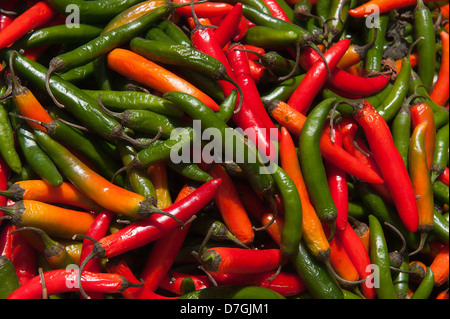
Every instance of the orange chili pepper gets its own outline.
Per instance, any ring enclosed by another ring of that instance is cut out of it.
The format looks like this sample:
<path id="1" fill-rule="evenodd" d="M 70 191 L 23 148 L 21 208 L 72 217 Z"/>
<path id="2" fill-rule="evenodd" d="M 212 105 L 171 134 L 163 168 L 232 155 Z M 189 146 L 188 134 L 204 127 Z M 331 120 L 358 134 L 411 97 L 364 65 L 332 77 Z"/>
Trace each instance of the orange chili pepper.
<path id="1" fill-rule="evenodd" d="M 89 213 L 68 209 L 41 202 L 30 200 L 25 200 L 14 203 L 16 204 L 9 207 L 0 207 L 1 211 L 11 216 L 12 222 L 18 226 L 28 226 L 40 228 L 47 233 L 54 236 L 71 239 L 75 234 L 86 234 L 86 233 L 94 220 L 95 216 Z"/>
<path id="2" fill-rule="evenodd" d="M 252 224 L 231 178 L 221 166 L 217 165 L 210 170 L 210 175 L 214 178 L 222 178 L 222 184 L 216 194 L 215 201 L 224 222 L 232 234 L 234 234 L 242 243 L 247 244 L 252 242 L 255 236 Z M 207 169 L 207 165 L 200 164 L 200 167 L 205 170 Z"/>
<path id="3" fill-rule="evenodd" d="M 151 181 L 155 188 L 157 204 L 156 206 L 161 209 L 165 208 L 171 205 L 172 201 L 168 185 L 166 165 L 162 162 L 151 165 L 147 169 L 147 171 Z"/>
<path id="4" fill-rule="evenodd" d="M 149 87 L 161 93 L 165 93 L 171 91 L 180 91 L 191 95 L 199 99 L 206 105 L 215 111 L 219 111 L 220 107 L 213 99 L 190 83 L 166 69 L 139 55 L 129 50 L 123 49 L 115 49 L 108 54 L 108 66 L 113 70 L 133 80 Z"/>
<path id="5" fill-rule="evenodd" d="M 302 205 L 302 224 L 303 240 L 315 257 L 321 260 L 326 260 L 330 253 L 330 248 L 327 237 L 323 229 L 322 224 L 313 206 L 310 201 L 306 186 L 302 174 L 296 150 L 292 139 L 288 131 L 285 127 L 281 127 L 280 146 L 280 152 L 281 166 L 293 181 L 297 188 Z"/>
<path id="6" fill-rule="evenodd" d="M 430 266 L 434 274 L 435 280 L 435 285 L 438 286 L 443 284 L 447 281 L 449 274 L 449 248 L 448 244 L 446 245 L 445 245 L 433 260 Z"/>

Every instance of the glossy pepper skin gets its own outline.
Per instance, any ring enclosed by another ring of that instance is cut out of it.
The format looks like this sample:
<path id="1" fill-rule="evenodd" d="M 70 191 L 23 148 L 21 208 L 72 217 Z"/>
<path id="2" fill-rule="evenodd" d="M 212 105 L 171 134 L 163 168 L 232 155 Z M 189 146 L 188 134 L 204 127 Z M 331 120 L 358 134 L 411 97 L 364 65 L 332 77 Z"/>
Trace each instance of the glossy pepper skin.
<path id="1" fill-rule="evenodd" d="M 386 122 L 376 110 L 368 102 L 364 101 L 354 111 L 354 117 L 364 130 L 367 141 L 376 162 L 384 178 L 385 184 L 391 192 L 393 200 L 399 215 L 407 229 L 412 232 L 416 232 L 418 227 L 419 221 L 417 206 L 415 201 L 415 197 L 411 181 L 401 156 L 394 144 L 390 130 Z"/>

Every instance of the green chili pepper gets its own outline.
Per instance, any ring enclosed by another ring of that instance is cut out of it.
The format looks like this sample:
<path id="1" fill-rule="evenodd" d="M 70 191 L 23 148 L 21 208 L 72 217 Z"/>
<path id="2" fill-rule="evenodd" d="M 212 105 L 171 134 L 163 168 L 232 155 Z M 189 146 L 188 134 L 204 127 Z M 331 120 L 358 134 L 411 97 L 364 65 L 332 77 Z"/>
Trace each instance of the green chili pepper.
<path id="1" fill-rule="evenodd" d="M 393 85 L 392 89 L 386 98 L 385 98 L 380 106 L 376 108 L 378 112 L 383 118 L 387 122 L 391 121 L 396 115 L 400 109 L 403 104 L 406 97 L 408 93 L 408 83 L 410 79 L 412 67 L 409 58 L 411 51 L 409 51 L 406 57 L 402 59 L 402 67 Z M 414 46 L 412 44 L 411 48 Z"/>
<path id="2" fill-rule="evenodd" d="M 434 284 L 434 274 L 431 268 L 427 266 L 425 276 L 422 280 L 417 289 L 416 289 L 411 297 L 411 299 L 428 299 L 430 296 L 433 290 Z"/>
<path id="3" fill-rule="evenodd" d="M 331 9 L 332 1 L 333 0 L 318 0 L 316 4 L 316 15 L 322 19 L 324 22 L 328 17 Z"/>
<path id="4" fill-rule="evenodd" d="M 363 204 L 379 221 L 388 223 L 392 225 L 399 230 L 404 237 L 409 247 L 415 248 L 419 247 L 420 237 L 415 233 L 409 232 L 404 226 L 394 208 L 390 205 L 378 194 L 373 190 L 371 186 L 366 183 L 360 182 L 356 182 L 356 188 L 357 192 L 360 197 Z"/>
<path id="5" fill-rule="evenodd" d="M 62 185 L 63 181 L 63 177 L 62 176 L 50 158 L 39 146 L 32 131 L 23 123 L 21 127 L 17 131 L 16 135 L 21 149 L 26 161 L 39 176 L 50 185 L 56 187 Z"/>
<path id="6" fill-rule="evenodd" d="M 59 12 L 64 15 L 67 15 L 71 11 L 78 10 L 80 16 L 80 20 L 89 23 L 102 23 L 107 22 L 126 9 L 142 1 L 143 0 L 113 0 L 96 2 L 81 0 L 49 0 L 49 3 Z"/>
<path id="7" fill-rule="evenodd" d="M 25 49 L 49 45 L 68 43 L 84 43 L 100 35 L 102 28 L 97 26 L 84 24 L 79 24 L 75 27 L 70 27 L 70 25 L 64 24 L 45 28 L 35 31 L 21 39 L 17 46 Z"/>
<path id="8" fill-rule="evenodd" d="M 102 103 L 107 107 L 117 111 L 124 111 L 128 109 L 141 110 L 147 110 L 166 115 L 178 117 L 183 117 L 183 112 L 178 107 L 171 102 L 160 97 L 149 93 L 133 91 L 123 91 L 101 90 L 82 90 L 87 94 L 94 99 L 98 99 L 98 96 L 101 94 Z"/>
<path id="9" fill-rule="evenodd" d="M 111 90 L 112 88 L 112 83 L 111 74 L 110 70 L 107 65 L 107 57 L 108 56 L 104 55 L 97 58 L 93 61 L 94 74 L 94 78 L 96 82 L 98 87 L 102 90 Z"/>
<path id="10" fill-rule="evenodd" d="M 359 219 L 367 218 L 369 211 L 367 207 L 361 202 L 359 200 L 357 201 L 349 201 L 349 216 Z"/>
<path id="11" fill-rule="evenodd" d="M 79 83 L 88 79 L 94 76 L 94 72 L 95 68 L 94 61 L 93 61 L 91 62 L 90 62 L 85 65 L 74 68 L 66 72 L 62 73 L 57 73 L 58 76 L 62 79 L 68 82 L 73 83 Z"/>
<path id="12" fill-rule="evenodd" d="M 431 179 L 433 184 L 439 176 L 443 173 L 447 165 L 449 157 L 449 125 L 448 123 L 438 130 L 436 134 L 436 139 L 435 150 L 432 164 L 431 173 Z"/>
<path id="13" fill-rule="evenodd" d="M 409 260 L 407 256 L 404 256 L 404 258 L 403 262 L 400 267 L 398 273 L 393 277 L 393 281 L 394 289 L 396 293 L 398 299 L 405 299 L 408 297 L 409 289 Z"/>
<path id="14" fill-rule="evenodd" d="M 216 115 L 213 111 L 196 98 L 190 95 L 180 92 L 172 91 L 163 95 L 163 97 L 173 102 L 177 105 L 194 120 L 201 120 L 201 129 L 204 130 L 209 128 L 216 129 L 220 135 L 222 144 L 222 151 L 226 153 L 233 152 L 232 156 L 234 160 L 243 170 L 250 183 L 258 194 L 270 196 L 267 198 L 271 199 L 271 194 L 273 190 L 273 180 L 268 169 L 260 160 L 257 150 L 252 148 L 248 144 L 240 134 L 233 134 L 233 130 L 220 119 Z M 234 138 L 228 138 L 232 133 Z M 252 157 L 252 161 L 248 160 Z"/>
<path id="15" fill-rule="evenodd" d="M 382 68 L 381 62 L 383 58 L 384 46 L 387 40 L 385 39 L 389 21 L 389 15 L 381 15 L 375 23 L 378 23 L 377 29 L 375 32 L 375 27 L 369 29 L 367 43 L 372 42 L 375 35 L 376 37 L 371 48 L 367 50 L 365 58 L 365 68 L 366 74 L 370 74 L 372 72 L 380 72 Z"/>
<path id="16" fill-rule="evenodd" d="M 217 59 L 194 48 L 183 45 L 173 44 L 163 41 L 158 41 L 148 40 L 137 37 L 131 40 L 130 45 L 131 50 L 141 55 L 154 62 L 167 64 L 190 69 L 205 75 L 214 80 L 224 80 L 233 83 L 238 89 L 239 87 L 235 81 L 228 74 L 225 65 Z"/>
<path id="17" fill-rule="evenodd" d="M 396 291 L 395 292 L 391 275 L 389 254 L 387 244 L 383 233 L 383 229 L 377 218 L 373 215 L 369 215 L 370 243 L 370 252 L 371 260 L 377 267 L 376 275 L 379 277 L 375 279 L 378 284 L 375 288 L 377 292 L 377 296 L 381 299 L 397 299 Z"/>
<path id="18" fill-rule="evenodd" d="M 435 43 L 436 41 L 435 36 L 434 23 L 432 18 L 430 9 L 426 6 L 424 4 L 423 0 L 418 0 L 417 5 L 414 11 L 414 21 L 415 39 L 424 38 L 417 45 L 418 62 L 417 71 L 424 85 L 430 88 L 432 88 L 435 71 L 436 54 L 435 47 Z"/>
<path id="19" fill-rule="evenodd" d="M 138 19 L 105 33 L 73 50 L 54 57 L 50 62 L 48 75 L 54 72 L 64 72 L 78 66 L 87 64 L 89 62 L 105 54 L 136 37 L 151 26 L 157 21 L 169 15 L 172 10 L 182 4 L 173 3 L 170 5 L 164 5 L 145 15 Z"/>
<path id="20" fill-rule="evenodd" d="M 0 154 L 13 172 L 20 173 L 22 169 L 22 163 L 19 155 L 15 147 L 14 133 L 11 124 L 8 114 L 7 110 L 5 108 L 3 103 L 0 103 Z"/>
<path id="21" fill-rule="evenodd" d="M 449 241 L 449 223 L 447 219 L 439 212 L 435 209 L 434 212 L 434 220 L 433 227 L 431 231 L 431 233 L 444 243 L 448 245 Z"/>
<path id="22" fill-rule="evenodd" d="M 156 190 L 147 173 L 145 169 L 139 168 L 132 168 L 125 173 L 127 173 L 127 177 L 133 191 L 147 198 L 152 198 L 156 199 Z M 136 152 L 133 147 L 122 142 L 118 142 L 118 148 L 124 165 L 128 165 L 132 161 L 136 155 Z"/>
<path id="23" fill-rule="evenodd" d="M 323 101 L 316 106 L 309 114 L 303 126 L 299 140 L 298 157 L 299 157 L 306 186 L 311 197 L 311 201 L 315 208 L 318 215 L 321 220 L 330 224 L 334 224 L 337 217 L 337 209 L 331 195 L 327 180 L 324 166 L 320 149 L 320 138 L 328 115 L 336 100 L 332 98 Z"/>
<path id="24" fill-rule="evenodd" d="M 296 272 L 305 284 L 309 293 L 316 299 L 343 299 L 344 295 L 335 278 L 327 269 L 324 263 L 319 262 L 316 258 L 315 259 L 302 242 L 301 242 L 297 251 L 296 255 L 292 257 L 292 264 Z"/>
<path id="25" fill-rule="evenodd" d="M 137 110 L 129 109 L 119 113 L 108 110 L 104 106 L 105 112 L 106 112 L 117 119 L 123 126 L 131 129 L 137 132 L 146 133 L 154 135 L 160 134 L 161 138 L 166 138 L 170 137 L 172 131 L 177 128 L 185 126 L 181 120 L 147 110 Z"/>
<path id="26" fill-rule="evenodd" d="M 179 299 L 286 299 L 282 295 L 270 289 L 257 286 L 213 286 L 194 291 L 180 296 Z"/>
<path id="27" fill-rule="evenodd" d="M 269 69 L 274 74 L 278 76 L 284 76 L 290 73 L 295 67 L 296 62 L 295 61 L 285 57 L 279 53 L 275 51 L 270 51 L 263 54 L 260 58 L 260 63 L 265 67 Z M 300 71 L 298 67 L 294 75 L 298 76 Z"/>
<path id="28" fill-rule="evenodd" d="M 293 93 L 300 83 L 305 76 L 305 74 L 301 74 L 293 77 L 282 82 L 277 85 L 261 95 L 261 98 L 265 100 L 272 100 L 279 99 L 277 100 L 287 101 L 292 93 Z"/>
<path id="29" fill-rule="evenodd" d="M 193 221 L 190 228 L 194 233 L 205 236 L 208 234 L 212 240 L 219 241 L 229 241 L 245 248 L 249 248 L 246 245 L 239 241 L 235 235 L 231 233 L 225 224 L 221 221 L 215 218 L 208 213 L 201 213 L 197 214 L 197 218 Z M 209 232 L 212 226 L 213 228 L 212 232 Z"/>
<path id="30" fill-rule="evenodd" d="M 220 105 L 220 109 L 217 113 L 216 111 L 216 116 L 220 119 L 225 123 L 227 123 L 231 118 L 233 114 L 235 107 L 238 95 L 237 89 L 233 89 L 230 93 L 223 101 Z"/>
<path id="31" fill-rule="evenodd" d="M 298 249 L 298 246 L 302 237 L 302 207 L 299 194 L 296 186 L 292 180 L 281 167 L 276 167 L 276 171 L 272 174 L 273 178 L 282 198 L 284 213 L 284 224 L 281 236 L 280 248 L 284 257 L 291 258 L 295 255 Z"/>
<path id="32" fill-rule="evenodd" d="M 348 12 L 350 8 L 350 1 L 346 0 L 332 0 L 331 3 L 330 9 L 328 12 L 327 20 L 328 38 L 328 42 L 331 43 L 337 40 L 342 34 L 344 30 L 348 16 Z"/>
<path id="33" fill-rule="evenodd" d="M 369 97 L 363 98 L 368 102 L 376 109 L 386 98 L 393 88 L 392 84 L 388 83 L 385 88 L 380 91 L 374 95 Z M 353 99 L 350 99 L 342 97 L 330 90 L 331 89 L 323 88 L 322 95 L 324 99 L 332 98 L 336 98 L 336 102 L 341 102 L 348 101 L 349 103 L 353 103 L 357 100 Z M 337 108 L 339 112 L 346 115 L 351 116 L 353 115 L 353 108 L 348 104 L 344 103 L 340 103 Z"/>
<path id="34" fill-rule="evenodd" d="M 408 168 L 408 158 L 411 133 L 411 116 L 409 106 L 403 105 L 395 117 L 392 124 L 392 135 L 394 143 L 396 147 L 403 159 L 406 168 Z"/>
<path id="35" fill-rule="evenodd" d="M 11 261 L 5 256 L 1 255 L 0 258 L 0 299 L 7 299 L 8 296 L 20 286 L 20 283 L 15 269 Z"/>
<path id="36" fill-rule="evenodd" d="M 440 181 L 435 181 L 433 185 L 433 194 L 435 199 L 440 201 L 449 205 L 449 188 L 447 185 Z"/>
<path id="37" fill-rule="evenodd" d="M 182 162 L 178 163 L 173 163 L 169 158 L 169 161 L 166 163 L 168 167 L 183 176 L 189 179 L 194 181 L 205 182 L 211 180 L 212 178 L 209 174 L 201 169 L 200 168 L 197 164 L 193 163 L 186 163 Z"/>
<path id="38" fill-rule="evenodd" d="M 49 81 L 50 88 L 51 86 L 55 92 L 53 93 L 69 112 L 73 114 L 81 123 L 107 140 L 111 141 L 124 139 L 132 143 L 135 143 L 130 137 L 126 135 L 122 127 L 118 121 L 104 112 L 95 99 L 93 99 L 76 86 L 68 82 L 63 80 L 54 74 Z M 47 69 L 40 64 L 25 57 L 15 52 L 13 59 L 13 65 L 14 69 L 32 83 L 37 89 L 46 90 L 46 77 Z M 8 50 L 6 51 L 0 51 L 3 57 L 8 61 L 13 51 Z"/>
<path id="39" fill-rule="evenodd" d="M 292 30 L 288 30 L 276 29 L 271 27 L 263 26 L 256 26 L 248 29 L 244 38 L 245 43 L 256 46 L 264 48 L 272 48 L 276 47 L 285 46 L 295 45 L 298 41 L 298 33 Z"/>
<path id="40" fill-rule="evenodd" d="M 191 46 L 193 44 L 192 43 L 190 39 L 182 29 L 176 24 L 169 20 L 165 19 L 164 19 L 156 24 L 161 29 L 174 41 L 178 44 L 182 44 L 187 46 Z"/>
<path id="41" fill-rule="evenodd" d="M 20 118 L 35 122 L 45 128 L 48 135 L 63 142 L 84 156 L 94 164 L 96 169 L 101 174 L 110 180 L 119 168 L 118 164 L 102 147 L 102 141 L 93 139 L 89 134 L 67 124 L 60 119 L 45 123 L 39 121 L 35 121 L 18 116 Z M 117 176 L 115 183 L 122 186 L 123 180 L 121 176 Z M 51 114 L 54 119 L 55 115 Z"/>
<path id="42" fill-rule="evenodd" d="M 146 39 L 154 41 L 158 41 L 165 42 L 175 44 L 177 43 L 171 38 L 161 29 L 157 27 L 152 27 L 154 28 L 149 29 L 145 36 Z"/>

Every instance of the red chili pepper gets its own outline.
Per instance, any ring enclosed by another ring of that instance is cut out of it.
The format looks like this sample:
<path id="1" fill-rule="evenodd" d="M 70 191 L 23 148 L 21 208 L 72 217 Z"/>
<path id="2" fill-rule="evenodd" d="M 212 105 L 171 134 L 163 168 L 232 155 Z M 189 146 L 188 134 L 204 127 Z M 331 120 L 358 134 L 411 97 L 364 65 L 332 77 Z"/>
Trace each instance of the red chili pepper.
<path id="1" fill-rule="evenodd" d="M 356 121 L 348 117 L 343 117 L 338 125 L 342 138 L 343 144 L 343 148 L 353 156 L 359 159 L 363 163 L 372 169 L 381 176 L 380 171 L 368 148 L 364 142 L 362 138 L 357 136 L 358 125 Z M 384 199 L 390 203 L 392 203 L 392 198 L 390 192 L 386 187 L 384 183 L 377 184 L 370 184 Z"/>
<path id="2" fill-rule="evenodd" d="M 180 224 L 170 216 L 158 214 L 154 214 L 147 218 L 133 223 L 114 233 L 104 237 L 94 244 L 92 253 L 90 258 L 101 257 L 113 257 L 147 244 L 163 236 Z M 192 194 L 164 209 L 165 212 L 176 217 L 183 222 L 187 222 L 191 217 L 213 199 L 222 181 L 218 178 L 207 182 L 194 191 Z"/>
<path id="3" fill-rule="evenodd" d="M 435 150 L 436 140 L 436 128 L 433 111 L 427 103 L 423 102 L 423 103 L 416 104 L 410 107 L 411 118 L 412 130 L 419 124 L 424 122 L 428 122 L 425 137 L 425 146 L 427 158 L 427 163 L 429 171 L 431 171 L 432 164 Z"/>
<path id="4" fill-rule="evenodd" d="M 437 179 L 438 180 L 442 182 L 448 186 L 449 186 L 449 169 L 447 166 L 444 171 Z"/>
<path id="5" fill-rule="evenodd" d="M 21 233 L 15 233 L 10 236 L 12 236 L 12 249 L 11 260 L 13 264 L 20 282 L 22 286 L 36 275 L 37 271 L 37 252 L 30 244 L 22 235 Z M 15 226 L 12 230 L 16 229 Z"/>
<path id="6" fill-rule="evenodd" d="M 361 240 L 355 232 L 350 224 L 348 224 L 343 231 L 336 229 L 336 235 L 337 237 L 345 248 L 346 251 L 357 271 L 361 279 L 363 279 L 372 274 L 371 261 L 369 256 Z M 375 287 L 369 285 L 372 283 L 370 279 L 369 279 L 361 284 L 361 289 L 363 294 L 367 299 L 371 299 L 375 298 L 376 292 Z"/>
<path id="7" fill-rule="evenodd" d="M 231 40 L 233 39 L 234 34 L 238 31 L 241 20 L 243 16 L 242 3 L 236 3 L 233 7 L 226 15 L 218 26 L 214 33 L 216 40 L 222 48 Z"/>
<path id="8" fill-rule="evenodd" d="M 290 106 L 302 113 L 305 114 L 318 93 L 323 87 L 327 81 L 328 77 L 328 71 L 325 62 L 319 58 L 318 60 L 314 62 L 308 70 L 305 76 L 299 85 L 289 98 L 288 103 Z M 343 39 L 335 44 L 323 54 L 329 69 L 332 72 L 350 45 L 350 39 Z"/>
<path id="9" fill-rule="evenodd" d="M 211 2 L 205 3 L 199 3 L 195 5 L 195 11 L 196 15 L 200 18 L 208 18 L 218 16 L 224 16 L 228 14 L 233 8 L 231 4 L 223 2 L 219 2 L 215 3 Z M 192 13 L 189 6 L 184 7 L 176 8 L 175 12 L 185 17 L 192 17 Z M 178 2 L 184 2 L 183 0 Z"/>
<path id="10" fill-rule="evenodd" d="M 380 91 L 388 84 L 390 80 L 388 76 L 380 75 L 373 77 L 364 77 L 351 74 L 339 68 L 336 68 L 331 71 L 331 75 L 326 82 L 326 87 L 338 94 L 350 98 L 358 98 L 366 96 L 370 96 Z M 301 55 L 299 65 L 306 70 L 309 70 L 316 62 L 321 60 L 320 56 L 313 49 L 307 48 Z"/>
<path id="11" fill-rule="evenodd" d="M 252 76 L 248 59 L 247 52 L 241 50 L 247 50 L 244 46 L 239 44 L 235 44 L 228 49 L 227 54 L 228 60 L 235 76 L 237 82 L 243 91 L 244 100 L 250 105 L 255 113 L 266 129 L 276 129 L 276 127 L 270 118 L 262 102 L 258 89 Z"/>
<path id="12" fill-rule="evenodd" d="M 432 91 L 430 94 L 430 98 L 436 103 L 440 105 L 444 105 L 448 101 L 449 97 L 449 84 L 450 62 L 450 47 L 449 49 L 450 41 L 448 32 L 440 31 L 440 37 L 442 41 L 442 47 L 441 64 L 437 79 L 434 86 Z"/>
<path id="13" fill-rule="evenodd" d="M 145 286 L 138 292 L 140 293 L 144 290 L 155 291 L 173 263 L 185 239 L 190 227 L 190 223 L 182 229 L 174 229 L 156 241 L 155 242 L 145 264 L 141 273 L 141 279 L 145 282 Z M 175 203 L 181 200 L 194 192 L 196 188 L 190 187 L 187 183 L 179 193 L 175 201 Z"/>
<path id="14" fill-rule="evenodd" d="M 77 281 L 78 271 L 77 269 L 58 269 L 49 271 L 43 273 L 44 283 L 41 282 L 41 276 L 39 275 L 35 276 L 25 284 L 23 284 L 10 295 L 7 299 L 39 299 L 43 297 L 43 285 L 45 282 L 45 287 L 48 295 L 52 295 L 67 292 L 78 291 Z M 94 273 L 85 271 L 81 277 L 81 281 L 85 290 L 94 293 L 118 293 L 133 285 L 123 277 L 117 274 L 101 273 Z"/>
<path id="15" fill-rule="evenodd" d="M 347 177 L 345 171 L 337 167 L 329 160 L 325 160 L 325 164 L 328 183 L 333 200 L 337 208 L 337 214 L 336 225 L 339 229 L 344 230 L 347 225 L 348 211 L 348 194 Z M 334 128 L 332 133 L 334 137 L 334 143 L 339 146 L 342 146 L 342 139 L 341 135 L 338 130 Z"/>
<path id="16" fill-rule="evenodd" d="M 276 0 L 263 0 L 263 1 L 266 5 L 271 13 L 272 16 L 279 19 L 289 22 L 291 22 L 290 20 L 283 9 Z"/>
<path id="17" fill-rule="evenodd" d="M 12 249 L 13 251 L 12 244 L 12 237 L 11 232 L 14 230 L 15 226 L 11 223 L 5 224 L 0 235 L 0 255 L 7 257 L 10 261 L 12 258 Z"/>
<path id="18" fill-rule="evenodd" d="M 252 108 L 240 95 L 239 99 L 242 103 L 239 112 L 235 113 L 232 118 L 235 124 L 244 131 L 251 130 L 249 138 L 253 141 L 258 149 L 270 160 L 274 160 L 276 155 L 275 148 L 270 138 L 270 132 L 264 126 L 258 118 Z M 225 65 L 228 75 L 235 80 L 234 75 L 228 60 L 220 45 L 215 38 L 214 32 L 209 28 L 202 27 L 199 23 L 196 23 L 196 28 L 192 31 L 191 38 L 193 47 L 204 53 L 214 57 Z M 226 97 L 235 89 L 237 89 L 236 86 L 227 81 L 222 81 L 217 81 L 221 87 Z"/>
<path id="19" fill-rule="evenodd" d="M 4 29 L 0 33 L 0 49 L 4 48 L 11 44 L 31 30 L 35 29 L 40 26 L 45 24 L 57 15 L 57 11 L 52 8 L 46 1 L 40 1 L 32 7 L 16 18 Z"/>
<path id="20" fill-rule="evenodd" d="M 213 275 L 214 280 L 216 281 L 218 285 L 250 286 L 257 286 L 267 288 L 277 292 L 282 295 L 287 297 L 290 296 L 294 296 L 306 291 L 307 287 L 299 276 L 295 273 L 282 271 L 276 274 L 276 271 L 269 271 L 265 272 L 261 272 L 252 274 L 232 274 L 226 273 Z"/>
<path id="21" fill-rule="evenodd" d="M 253 79 L 258 84 L 265 71 L 265 67 L 259 63 L 249 59 L 249 64 L 251 72 Z"/>
<path id="22" fill-rule="evenodd" d="M 355 177 L 370 183 L 377 184 L 383 183 L 383 180 L 379 174 L 375 171 L 357 158 L 353 156 L 331 140 L 330 130 L 328 127 L 324 127 L 320 141 L 320 147 L 321 153 L 325 160 L 332 162 L 335 166 Z"/>
<path id="23" fill-rule="evenodd" d="M 409 231 L 413 232 L 417 231 L 419 220 L 417 207 L 414 192 L 409 175 L 402 158 L 393 141 L 391 132 L 389 127 L 385 121 L 373 107 L 369 102 L 365 101 L 360 105 L 355 107 L 354 116 L 356 120 L 364 130 L 368 145 L 384 179 L 386 185 L 392 195 L 393 201 L 399 215 L 405 226 Z"/>
<path id="24" fill-rule="evenodd" d="M 93 239 L 98 240 L 105 236 L 109 228 L 111 221 L 115 214 L 107 210 L 104 210 L 97 215 L 94 220 L 86 234 L 88 236 Z M 82 263 L 92 250 L 94 243 L 88 239 L 84 239 L 83 242 L 80 257 L 80 263 Z M 100 261 L 101 260 L 95 259 L 90 261 L 86 264 L 85 269 L 87 271 L 99 273 L 102 269 Z M 90 296 L 96 299 L 100 299 L 104 296 L 101 294 L 95 294 Z"/>
<path id="25" fill-rule="evenodd" d="M 275 270 L 279 267 L 282 261 L 281 250 L 279 249 L 263 249 L 259 250 L 239 248 L 229 247 L 216 247 L 206 250 L 201 256 L 201 263 L 206 272 L 213 274 L 212 275 L 221 273 L 244 274 L 250 274 Z"/>

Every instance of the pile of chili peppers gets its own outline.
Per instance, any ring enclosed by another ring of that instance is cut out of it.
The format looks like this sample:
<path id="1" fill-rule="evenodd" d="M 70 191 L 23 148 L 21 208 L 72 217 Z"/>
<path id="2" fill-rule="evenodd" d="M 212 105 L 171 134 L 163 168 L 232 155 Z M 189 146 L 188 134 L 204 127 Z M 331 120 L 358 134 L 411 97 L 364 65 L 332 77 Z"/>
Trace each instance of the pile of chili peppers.
<path id="1" fill-rule="evenodd" d="M 206 0 L 0 0 L 1 103 L 0 108 L 0 299 L 378 299 L 448 299 L 449 255 L 449 1 L 423 0 Z M 174 149 L 188 152 L 189 161 L 174 160 Z M 219 151 L 211 149 L 211 131 L 218 133 Z M 224 138 L 229 131 L 237 132 L 231 142 Z M 234 150 L 232 157 L 225 158 L 226 150 Z"/>

